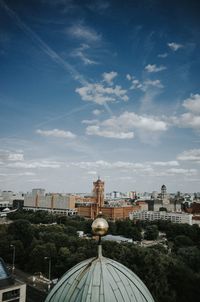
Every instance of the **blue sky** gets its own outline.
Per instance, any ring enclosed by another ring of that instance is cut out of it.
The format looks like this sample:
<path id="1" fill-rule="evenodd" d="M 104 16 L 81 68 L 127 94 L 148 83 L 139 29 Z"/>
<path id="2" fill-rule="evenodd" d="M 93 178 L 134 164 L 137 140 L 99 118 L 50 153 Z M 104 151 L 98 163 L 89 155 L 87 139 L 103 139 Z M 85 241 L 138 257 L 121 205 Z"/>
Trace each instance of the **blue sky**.
<path id="1" fill-rule="evenodd" d="M 170 192 L 189 192 L 200 191 L 200 89 L 199 84 L 200 56 L 200 23 L 199 19 L 200 7 L 199 1 L 160 1 L 156 0 L 110 1 L 35 0 L 29 1 L 0 0 L 0 64 L 1 68 L 0 87 L 0 188 L 26 191 L 38 186 L 52 192 L 85 192 L 91 190 L 92 182 L 99 174 L 106 183 L 106 191 L 116 190 L 123 191 L 147 191 L 160 190 L 160 186 L 164 183 Z"/>

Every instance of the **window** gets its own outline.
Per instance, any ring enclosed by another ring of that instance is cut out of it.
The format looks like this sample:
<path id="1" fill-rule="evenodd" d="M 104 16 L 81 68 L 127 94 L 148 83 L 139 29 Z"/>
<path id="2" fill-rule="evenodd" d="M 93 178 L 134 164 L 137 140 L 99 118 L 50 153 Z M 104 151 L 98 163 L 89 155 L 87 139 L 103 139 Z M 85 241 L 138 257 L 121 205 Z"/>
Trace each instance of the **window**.
<path id="1" fill-rule="evenodd" d="M 20 297 L 20 289 L 17 289 L 9 291 L 3 293 L 2 301 L 10 300 L 13 302 L 15 302 L 19 301 L 19 299 L 11 300 L 13 298 L 17 298 Z"/>

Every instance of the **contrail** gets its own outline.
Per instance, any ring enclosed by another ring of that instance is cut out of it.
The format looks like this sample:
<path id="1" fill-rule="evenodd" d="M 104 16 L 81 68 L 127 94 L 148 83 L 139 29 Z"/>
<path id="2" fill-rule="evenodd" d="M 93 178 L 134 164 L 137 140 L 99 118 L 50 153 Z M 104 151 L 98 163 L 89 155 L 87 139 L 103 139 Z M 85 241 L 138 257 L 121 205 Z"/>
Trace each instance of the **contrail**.
<path id="1" fill-rule="evenodd" d="M 45 53 L 55 62 L 68 71 L 73 77 L 75 79 L 81 83 L 83 85 L 89 84 L 88 83 L 84 78 L 72 65 L 67 62 L 61 57 L 51 48 L 30 28 L 26 25 L 14 11 L 9 8 L 3 0 L 0 0 L 0 3 L 10 17 L 14 20 L 21 30 L 33 40 L 40 48 Z"/>
<path id="2" fill-rule="evenodd" d="M 40 127 L 44 125 L 49 123 L 49 122 L 61 119 L 69 116 L 77 112 L 84 110 L 84 109 L 93 105 L 93 102 L 92 104 L 90 103 L 91 104 L 86 104 L 82 106 L 75 108 L 66 113 L 67 114 L 60 115 L 50 118 L 47 120 L 37 125 L 36 126 L 36 127 Z"/>
<path id="3" fill-rule="evenodd" d="M 0 5 L 4 8 L 7 13 L 15 22 L 22 31 L 32 39 L 43 52 L 49 56 L 52 60 L 70 73 L 74 79 L 78 81 L 80 84 L 84 85 L 88 85 L 88 81 L 70 64 L 67 62 L 61 57 L 39 37 L 39 35 L 34 32 L 31 28 L 27 26 L 15 12 L 7 6 L 7 4 L 2 0 L 0 0 Z M 108 113 L 112 116 L 113 114 L 112 110 L 111 110 L 106 102 L 105 101 L 104 106 Z M 59 118 L 54 118 L 57 119 Z"/>

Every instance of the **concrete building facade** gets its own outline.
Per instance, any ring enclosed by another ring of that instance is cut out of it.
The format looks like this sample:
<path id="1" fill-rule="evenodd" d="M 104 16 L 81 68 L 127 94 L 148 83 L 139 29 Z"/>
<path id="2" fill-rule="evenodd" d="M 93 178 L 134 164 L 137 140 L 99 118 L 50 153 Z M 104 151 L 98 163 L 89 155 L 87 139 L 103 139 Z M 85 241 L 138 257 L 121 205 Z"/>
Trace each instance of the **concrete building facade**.
<path id="1" fill-rule="evenodd" d="M 39 191 L 37 191 L 42 189 L 33 189 L 32 193 L 26 194 L 24 197 L 24 209 L 39 210 L 47 210 L 51 212 L 58 213 L 67 214 L 69 211 L 69 213 L 76 212 L 75 208 L 75 204 L 76 200 L 75 195 L 69 194 L 65 194 L 51 193 L 45 194 L 45 190 Z"/>
<path id="2" fill-rule="evenodd" d="M 186 223 L 190 225 L 192 225 L 192 214 L 182 213 L 169 212 L 161 211 L 136 211 L 131 213 L 130 213 L 129 217 L 132 221 L 133 219 L 138 220 L 145 220 L 150 221 L 159 220 L 163 220 L 170 221 L 176 223 Z"/>

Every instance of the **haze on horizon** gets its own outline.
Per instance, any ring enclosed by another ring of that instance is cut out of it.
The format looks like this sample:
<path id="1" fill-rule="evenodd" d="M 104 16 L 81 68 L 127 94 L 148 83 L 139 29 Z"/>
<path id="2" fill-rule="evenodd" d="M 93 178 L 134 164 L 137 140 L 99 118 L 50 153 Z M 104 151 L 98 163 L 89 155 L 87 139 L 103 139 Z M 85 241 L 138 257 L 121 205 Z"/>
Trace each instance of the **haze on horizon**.
<path id="1" fill-rule="evenodd" d="M 199 192 L 200 174 L 200 89 L 199 85 L 200 71 L 200 2 L 193 0 L 173 1 L 139 0 L 132 1 L 96 0 L 75 1 L 71 0 L 32 0 L 28 1 L 0 0 L 0 63 L 1 69 L 0 88 L 0 189 L 5 190 L 27 191 L 39 186 L 51 192 L 91 192 L 92 182 L 99 174 L 105 182 L 107 192 L 112 190 L 127 191 L 159 191 L 162 184 L 166 184 L 168 191 Z"/>

